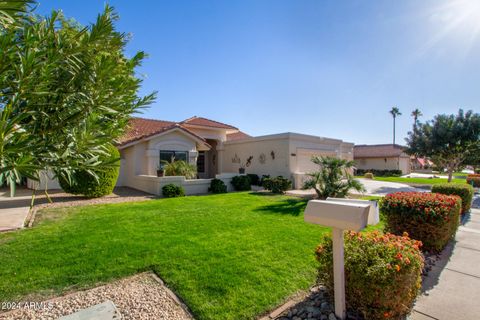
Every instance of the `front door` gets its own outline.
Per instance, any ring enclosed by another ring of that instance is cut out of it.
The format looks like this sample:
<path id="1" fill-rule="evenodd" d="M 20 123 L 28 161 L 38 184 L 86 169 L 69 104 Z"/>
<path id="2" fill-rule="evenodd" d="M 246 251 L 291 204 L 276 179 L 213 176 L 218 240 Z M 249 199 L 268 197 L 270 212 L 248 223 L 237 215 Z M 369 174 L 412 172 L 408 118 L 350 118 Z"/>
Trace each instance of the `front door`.
<path id="1" fill-rule="evenodd" d="M 198 152 L 197 161 L 197 171 L 199 178 L 203 178 L 201 179 L 207 178 L 207 171 L 206 164 L 207 166 L 206 159 L 206 151 L 200 151 Z"/>

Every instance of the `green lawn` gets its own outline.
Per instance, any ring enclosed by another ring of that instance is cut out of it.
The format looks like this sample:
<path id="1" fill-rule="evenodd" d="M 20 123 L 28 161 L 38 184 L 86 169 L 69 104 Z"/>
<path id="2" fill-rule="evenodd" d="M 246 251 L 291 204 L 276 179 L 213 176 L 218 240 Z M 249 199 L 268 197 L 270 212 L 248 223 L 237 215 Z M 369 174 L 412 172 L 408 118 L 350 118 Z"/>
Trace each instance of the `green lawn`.
<path id="1" fill-rule="evenodd" d="M 447 183 L 447 179 L 441 178 L 431 178 L 433 179 L 425 178 L 414 178 L 392 177 L 375 177 L 374 180 L 380 181 L 395 182 L 408 184 L 423 185 L 432 185 L 436 184 Z M 466 179 L 452 179 L 452 183 L 466 184 Z M 359 176 L 358 178 L 363 178 L 363 176 Z"/>
<path id="2" fill-rule="evenodd" d="M 0 235 L 0 301 L 25 299 L 27 295 L 44 297 L 75 289 L 95 286 L 99 283 L 153 269 L 187 304 L 198 319 L 241 319 L 252 318 L 275 306 L 298 290 L 307 288 L 315 282 L 316 270 L 314 251 L 321 235 L 329 229 L 303 222 L 304 200 L 282 196 L 272 196 L 249 193 L 231 193 L 220 195 L 154 200 L 143 202 L 57 209 L 41 212 L 40 221 L 34 228 Z"/>

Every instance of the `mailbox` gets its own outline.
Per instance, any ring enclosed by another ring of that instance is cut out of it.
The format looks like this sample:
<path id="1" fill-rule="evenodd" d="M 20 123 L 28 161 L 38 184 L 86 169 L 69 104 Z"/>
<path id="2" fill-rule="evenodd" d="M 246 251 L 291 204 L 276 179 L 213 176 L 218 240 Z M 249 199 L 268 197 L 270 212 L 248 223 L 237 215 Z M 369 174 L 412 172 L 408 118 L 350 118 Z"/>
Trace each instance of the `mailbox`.
<path id="1" fill-rule="evenodd" d="M 309 201 L 305 210 L 304 219 L 307 222 L 326 226 L 344 230 L 351 230 L 358 231 L 366 227 L 370 208 L 370 203 L 352 203 L 329 200 L 330 201 L 320 200 L 312 200 Z"/>
<path id="2" fill-rule="evenodd" d="M 369 204 L 370 206 L 368 217 L 368 224 L 371 225 L 375 225 L 379 223 L 380 222 L 379 215 L 379 210 L 377 201 L 369 200 L 352 199 L 340 198 L 334 198 L 328 197 L 327 201 L 341 202 L 350 203 L 364 204 Z"/>

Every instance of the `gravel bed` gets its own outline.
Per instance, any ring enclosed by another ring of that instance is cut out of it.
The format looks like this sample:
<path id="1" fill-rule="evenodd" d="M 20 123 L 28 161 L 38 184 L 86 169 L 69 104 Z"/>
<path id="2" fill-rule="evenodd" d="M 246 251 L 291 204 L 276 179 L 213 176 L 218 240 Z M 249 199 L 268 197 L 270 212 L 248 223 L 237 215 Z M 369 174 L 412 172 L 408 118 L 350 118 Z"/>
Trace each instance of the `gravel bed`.
<path id="1" fill-rule="evenodd" d="M 78 311 L 109 300 L 113 302 L 124 319 L 193 319 L 189 313 L 183 309 L 176 297 L 162 284 L 156 276 L 150 273 L 143 273 L 98 287 L 84 291 L 80 291 L 49 300 L 45 301 L 45 308 L 33 309 L 24 308 L 12 310 L 5 313 L 0 313 L 0 320 L 40 319 L 43 320 L 52 319 L 56 319 L 61 316 L 70 314 Z"/>

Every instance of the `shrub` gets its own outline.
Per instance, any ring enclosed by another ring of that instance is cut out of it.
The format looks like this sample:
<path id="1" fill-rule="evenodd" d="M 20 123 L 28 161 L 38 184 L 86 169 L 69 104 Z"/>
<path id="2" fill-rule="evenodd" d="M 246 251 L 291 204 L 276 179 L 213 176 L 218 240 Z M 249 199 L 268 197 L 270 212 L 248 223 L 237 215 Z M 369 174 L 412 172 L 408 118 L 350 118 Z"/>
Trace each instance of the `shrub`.
<path id="1" fill-rule="evenodd" d="M 374 179 L 374 177 L 373 173 L 369 172 L 368 172 L 364 174 L 364 177 L 367 179 Z"/>
<path id="2" fill-rule="evenodd" d="M 474 190 L 472 186 L 467 184 L 461 184 L 446 183 L 442 184 L 432 185 L 432 192 L 437 193 L 448 195 L 456 195 L 460 197 L 462 201 L 462 213 L 465 213 L 469 211 L 471 204 L 473 198 Z"/>
<path id="3" fill-rule="evenodd" d="M 241 175 L 239 176 L 234 176 L 232 179 L 231 183 L 234 187 L 236 191 L 246 191 L 251 190 L 251 185 L 250 178 L 246 175 Z"/>
<path id="4" fill-rule="evenodd" d="M 281 194 L 290 189 L 292 185 L 292 182 L 288 179 L 285 178 L 281 176 L 278 176 L 274 178 L 265 178 L 263 181 L 263 186 L 266 190 L 270 190 L 273 193 L 277 193 Z"/>
<path id="5" fill-rule="evenodd" d="M 270 175 L 262 175 L 261 179 L 260 180 L 259 185 L 265 187 L 264 185 L 264 181 L 269 178 L 270 178 Z"/>
<path id="6" fill-rule="evenodd" d="M 402 175 L 402 171 L 400 170 L 384 170 L 370 169 L 364 170 L 366 169 L 356 169 L 355 174 L 358 176 L 362 176 L 366 174 L 367 173 L 371 173 L 375 176 L 383 177 L 387 177 L 391 176 L 394 177 L 398 177 Z"/>
<path id="7" fill-rule="evenodd" d="M 421 284 L 421 274 L 423 267 L 423 257 L 419 249 L 421 242 L 409 238 L 407 234 L 400 236 L 389 234 L 381 234 L 377 231 L 369 233 L 358 233 L 352 231 L 344 233 L 345 247 L 345 264 L 346 296 L 347 307 L 362 314 L 365 319 L 397 319 L 408 314 L 411 310 Z M 330 236 L 324 236 L 322 243 L 316 248 L 316 257 L 319 262 L 319 281 L 324 284 L 333 296 L 333 263 L 332 240 Z"/>
<path id="8" fill-rule="evenodd" d="M 167 176 L 183 176 L 187 179 L 195 179 L 197 175 L 197 167 L 182 160 L 175 160 L 171 162 L 165 161 L 162 162 L 162 166 L 164 170 L 164 175 Z"/>
<path id="9" fill-rule="evenodd" d="M 413 238 L 422 241 L 424 249 L 434 251 L 441 251 L 447 243 L 454 235 L 459 223 L 459 216 L 461 208 L 461 202 L 459 196 L 452 196 L 435 193 L 411 192 L 399 192 L 388 194 L 380 203 L 380 209 L 386 218 L 386 231 L 399 235 L 406 231 Z"/>
<path id="10" fill-rule="evenodd" d="M 472 186 L 476 188 L 480 188 L 480 174 L 469 174 L 467 177 L 467 183 Z"/>
<path id="11" fill-rule="evenodd" d="M 210 186 L 208 190 L 208 191 L 216 194 L 221 193 L 226 193 L 227 191 L 227 187 L 223 181 L 219 179 L 212 179 L 211 182 Z"/>
<path id="12" fill-rule="evenodd" d="M 79 170 L 72 173 L 71 178 L 71 184 L 59 174 L 58 180 L 61 187 L 66 193 L 79 194 L 89 197 L 101 197 L 112 193 L 118 178 L 120 167 L 120 154 L 116 147 L 112 145 L 107 145 L 107 155 L 101 160 L 105 165 L 93 170 L 97 177 L 96 178 L 88 172 L 84 170 Z"/>
<path id="13" fill-rule="evenodd" d="M 169 198 L 177 197 L 181 197 L 185 196 L 185 193 L 183 187 L 175 185 L 176 184 L 168 184 L 162 187 L 162 193 L 164 197 Z"/>
<path id="14" fill-rule="evenodd" d="M 256 174 L 247 174 L 247 175 L 250 179 L 250 181 L 251 185 L 255 185 L 256 186 L 260 185 L 260 179 L 258 175 Z"/>

